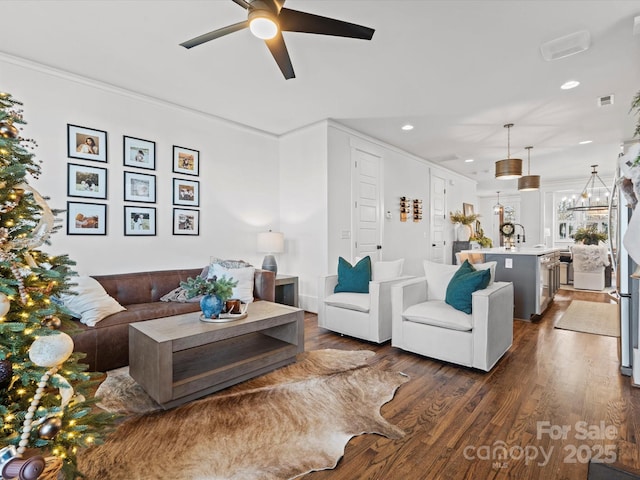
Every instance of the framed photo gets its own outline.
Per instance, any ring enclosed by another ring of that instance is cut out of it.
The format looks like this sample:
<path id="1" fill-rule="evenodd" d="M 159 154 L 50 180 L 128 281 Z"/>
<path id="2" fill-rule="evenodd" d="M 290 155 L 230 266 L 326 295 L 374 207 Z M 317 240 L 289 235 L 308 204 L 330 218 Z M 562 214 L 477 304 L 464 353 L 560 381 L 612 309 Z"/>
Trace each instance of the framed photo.
<path id="1" fill-rule="evenodd" d="M 123 165 L 143 169 L 155 170 L 155 142 L 126 136 L 123 136 Z"/>
<path id="2" fill-rule="evenodd" d="M 124 232 L 125 236 L 156 236 L 156 207 L 124 206 Z"/>
<path id="3" fill-rule="evenodd" d="M 88 166 L 69 163 L 67 175 L 68 190 L 67 195 L 71 197 L 80 197 L 100 199 L 107 199 L 107 169 L 105 168 Z"/>
<path id="4" fill-rule="evenodd" d="M 174 178 L 173 181 L 173 205 L 199 206 L 199 181 L 197 181 Z"/>
<path id="5" fill-rule="evenodd" d="M 474 214 L 474 208 L 473 204 L 463 203 L 463 214 L 466 216 L 470 216 Z"/>
<path id="6" fill-rule="evenodd" d="M 107 204 L 101 204 L 74 202 L 67 202 L 67 235 L 106 235 L 107 209 Z"/>
<path id="7" fill-rule="evenodd" d="M 101 162 L 107 162 L 107 132 L 69 124 L 67 125 L 68 145 L 68 157 Z"/>
<path id="8" fill-rule="evenodd" d="M 135 173 L 136 172 L 124 171 L 124 201 L 130 201 L 148 203 L 156 203 L 156 179 L 155 175 Z"/>
<path id="9" fill-rule="evenodd" d="M 177 146 L 173 146 L 173 173 L 179 173 L 188 175 L 199 176 L 199 151 Z"/>
<path id="10" fill-rule="evenodd" d="M 173 235 L 199 235 L 199 210 L 189 209 L 173 208 Z"/>

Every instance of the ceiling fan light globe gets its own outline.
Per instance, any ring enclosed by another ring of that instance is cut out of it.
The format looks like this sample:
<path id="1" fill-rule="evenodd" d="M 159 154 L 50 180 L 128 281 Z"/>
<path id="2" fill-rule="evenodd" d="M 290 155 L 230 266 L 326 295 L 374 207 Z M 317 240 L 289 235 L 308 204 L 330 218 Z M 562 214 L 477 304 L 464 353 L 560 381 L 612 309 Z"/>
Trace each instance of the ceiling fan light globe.
<path id="1" fill-rule="evenodd" d="M 277 35 L 278 31 L 278 26 L 272 19 L 267 16 L 257 15 L 250 19 L 249 28 L 253 35 L 263 40 L 268 40 L 273 38 Z"/>

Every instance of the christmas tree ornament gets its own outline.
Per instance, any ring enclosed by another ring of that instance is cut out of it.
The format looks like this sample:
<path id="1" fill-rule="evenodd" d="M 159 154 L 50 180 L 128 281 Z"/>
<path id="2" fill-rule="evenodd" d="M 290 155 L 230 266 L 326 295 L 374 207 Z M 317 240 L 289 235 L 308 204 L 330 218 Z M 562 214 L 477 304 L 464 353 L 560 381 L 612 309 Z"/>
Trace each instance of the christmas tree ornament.
<path id="1" fill-rule="evenodd" d="M 5 359 L 0 361 L 0 388 L 4 388 L 8 385 L 13 376 L 13 369 L 11 361 Z"/>
<path id="2" fill-rule="evenodd" d="M 17 138 L 19 135 L 19 131 L 13 124 L 4 122 L 0 122 L 0 137 L 7 138 Z"/>
<path id="3" fill-rule="evenodd" d="M 62 428 L 62 420 L 57 416 L 52 416 L 43 421 L 40 425 L 38 429 L 38 434 L 40 438 L 47 440 L 52 440 L 59 433 Z"/>
<path id="4" fill-rule="evenodd" d="M 0 317 L 4 317 L 9 311 L 11 306 L 9 298 L 5 294 L 0 292 Z"/>
<path id="5" fill-rule="evenodd" d="M 38 206 L 40 207 L 41 211 L 38 223 L 26 237 L 14 239 L 6 244 L 13 249 L 21 249 L 25 248 L 34 249 L 45 243 L 49 238 L 54 227 L 55 217 L 52 211 L 45 200 L 36 190 L 26 183 L 20 183 L 14 187 L 14 191 L 19 192 L 27 191 L 31 193 Z"/>
<path id="6" fill-rule="evenodd" d="M 62 322 L 61 322 L 60 318 L 54 315 L 51 315 L 46 317 L 41 321 L 42 325 L 53 330 L 58 330 L 61 326 Z"/>
<path id="7" fill-rule="evenodd" d="M 52 367 L 61 364 L 68 359 L 73 351 L 74 344 L 70 336 L 63 332 L 57 332 L 56 334 L 38 337 L 32 344 L 28 352 L 30 360 L 35 364 L 42 367 Z"/>

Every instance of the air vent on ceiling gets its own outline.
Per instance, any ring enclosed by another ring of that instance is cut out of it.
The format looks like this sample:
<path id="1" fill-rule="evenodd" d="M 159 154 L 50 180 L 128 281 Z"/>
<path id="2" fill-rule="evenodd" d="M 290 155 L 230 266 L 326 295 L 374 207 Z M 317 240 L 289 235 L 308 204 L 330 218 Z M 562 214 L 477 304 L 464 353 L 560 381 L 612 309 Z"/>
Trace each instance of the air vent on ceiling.
<path id="1" fill-rule="evenodd" d="M 542 44 L 540 48 L 543 58 L 548 61 L 556 60 L 585 51 L 590 47 L 590 33 L 586 31 L 580 31 Z"/>
<path id="2" fill-rule="evenodd" d="M 444 162 L 451 161 L 459 160 L 461 158 L 456 154 L 446 154 L 439 156 L 435 157 L 431 157 L 430 160 L 436 163 L 440 163 Z"/>
<path id="3" fill-rule="evenodd" d="M 598 98 L 597 102 L 599 107 L 607 106 L 609 105 L 613 105 L 614 103 L 614 95 L 612 94 L 610 95 L 602 96 Z"/>

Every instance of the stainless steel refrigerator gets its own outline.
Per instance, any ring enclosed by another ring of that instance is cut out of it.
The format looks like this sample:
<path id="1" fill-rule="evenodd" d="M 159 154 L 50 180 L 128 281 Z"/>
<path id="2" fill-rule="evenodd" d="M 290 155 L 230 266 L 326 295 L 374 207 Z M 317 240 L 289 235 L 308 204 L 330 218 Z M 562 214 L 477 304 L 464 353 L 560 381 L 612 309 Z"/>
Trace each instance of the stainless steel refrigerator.
<path id="1" fill-rule="evenodd" d="M 609 217 L 609 232 L 610 244 L 612 252 L 613 266 L 616 272 L 616 284 L 619 300 L 621 373 L 631 376 L 634 370 L 634 352 L 635 350 L 636 363 L 640 363 L 640 354 L 638 341 L 640 294 L 639 290 L 640 286 L 639 280 L 631 277 L 637 266 L 626 250 L 622 241 L 626 232 L 633 210 L 627 206 L 626 198 L 620 192 L 618 178 L 615 179 L 610 200 Z M 640 372 L 640 364 L 636 364 L 635 368 L 637 372 L 636 377 Z"/>

